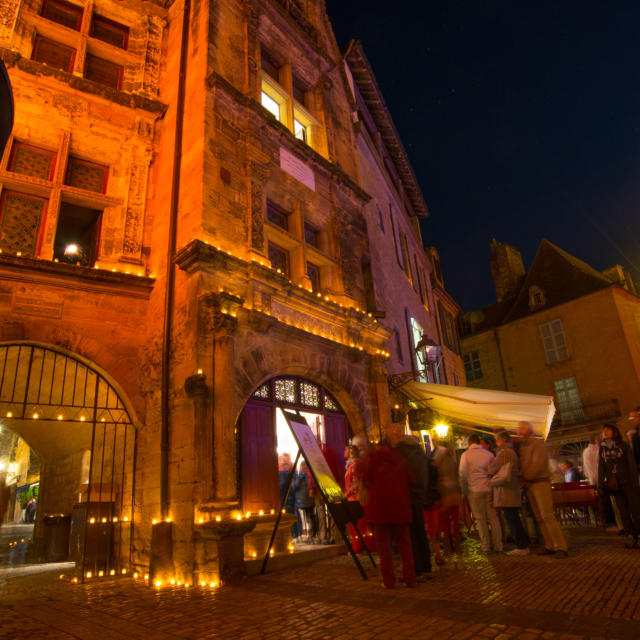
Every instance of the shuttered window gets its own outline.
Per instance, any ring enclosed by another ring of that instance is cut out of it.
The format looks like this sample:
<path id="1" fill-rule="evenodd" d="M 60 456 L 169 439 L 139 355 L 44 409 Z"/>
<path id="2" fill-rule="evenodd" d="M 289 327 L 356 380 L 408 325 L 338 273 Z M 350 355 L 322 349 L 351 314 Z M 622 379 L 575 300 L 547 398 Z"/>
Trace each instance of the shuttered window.
<path id="1" fill-rule="evenodd" d="M 63 45 L 59 43 L 40 36 L 36 36 L 32 56 L 33 60 L 46 64 L 51 67 L 59 69 L 71 73 L 73 69 L 76 51 L 74 48 Z"/>

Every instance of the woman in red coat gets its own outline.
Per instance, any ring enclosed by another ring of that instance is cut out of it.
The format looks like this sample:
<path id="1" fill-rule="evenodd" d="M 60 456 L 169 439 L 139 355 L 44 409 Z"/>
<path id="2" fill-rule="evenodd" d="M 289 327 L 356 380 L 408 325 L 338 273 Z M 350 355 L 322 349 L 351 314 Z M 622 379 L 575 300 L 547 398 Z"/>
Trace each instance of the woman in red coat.
<path id="1" fill-rule="evenodd" d="M 389 446 L 380 446 L 369 455 L 363 470 L 362 483 L 365 491 L 360 493 L 362 499 L 366 493 L 364 508 L 365 515 L 373 530 L 376 544 L 379 554 L 383 583 L 386 588 L 393 588 L 396 583 L 392 557 L 391 538 L 395 539 L 402 559 L 404 583 L 409 587 L 416 587 L 416 580 L 410 536 L 409 525 L 412 520 L 409 496 L 410 471 L 404 459 Z M 387 438 L 391 435 L 387 429 Z"/>

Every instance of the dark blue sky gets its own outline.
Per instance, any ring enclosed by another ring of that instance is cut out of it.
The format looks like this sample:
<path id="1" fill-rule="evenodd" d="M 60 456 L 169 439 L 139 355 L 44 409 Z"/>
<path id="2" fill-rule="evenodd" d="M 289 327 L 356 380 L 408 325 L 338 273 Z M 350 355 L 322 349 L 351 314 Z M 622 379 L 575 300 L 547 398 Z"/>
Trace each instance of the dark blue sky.
<path id="1" fill-rule="evenodd" d="M 446 286 L 465 311 L 485 305 L 495 300 L 489 266 L 489 244 L 492 237 L 521 248 L 527 268 L 543 236 L 600 270 L 619 262 L 632 271 L 634 279 L 640 280 L 640 123 L 640 2 L 577 1 L 443 0 L 429 2 L 362 0 L 326 0 L 327 10 L 341 47 L 354 37 L 363 44 L 420 183 L 431 216 L 423 225 L 424 241 L 440 250 Z"/>

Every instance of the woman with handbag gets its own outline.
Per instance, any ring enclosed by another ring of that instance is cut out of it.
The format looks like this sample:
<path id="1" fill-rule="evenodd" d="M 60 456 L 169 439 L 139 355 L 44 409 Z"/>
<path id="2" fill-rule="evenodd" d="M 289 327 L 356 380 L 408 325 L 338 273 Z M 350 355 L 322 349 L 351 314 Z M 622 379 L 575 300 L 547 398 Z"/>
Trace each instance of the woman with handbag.
<path id="1" fill-rule="evenodd" d="M 488 467 L 488 472 L 493 475 L 489 481 L 493 488 L 493 506 L 501 509 L 517 548 L 507 552 L 507 555 L 529 555 L 529 538 L 523 525 L 519 513 L 521 505 L 521 489 L 519 480 L 518 457 L 514 451 L 511 436 L 506 430 L 497 434 L 496 438 L 498 452 L 495 458 Z"/>
<path id="2" fill-rule="evenodd" d="M 619 511 L 626 536 L 625 548 L 636 548 L 640 531 L 640 489 L 638 483 L 638 473 L 631 447 L 624 441 L 620 432 L 616 426 L 608 423 L 603 426 L 603 441 L 600 446 L 598 472 L 598 490 L 604 494 L 612 496 Z"/>

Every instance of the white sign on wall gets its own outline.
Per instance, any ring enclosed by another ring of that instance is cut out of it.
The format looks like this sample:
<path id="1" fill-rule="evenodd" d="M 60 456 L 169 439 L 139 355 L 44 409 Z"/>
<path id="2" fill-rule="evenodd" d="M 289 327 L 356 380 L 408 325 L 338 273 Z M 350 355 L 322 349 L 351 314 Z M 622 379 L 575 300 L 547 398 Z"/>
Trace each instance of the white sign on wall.
<path id="1" fill-rule="evenodd" d="M 280 166 L 283 170 L 310 189 L 315 191 L 315 177 L 312 169 L 302 160 L 281 146 L 280 151 Z"/>

